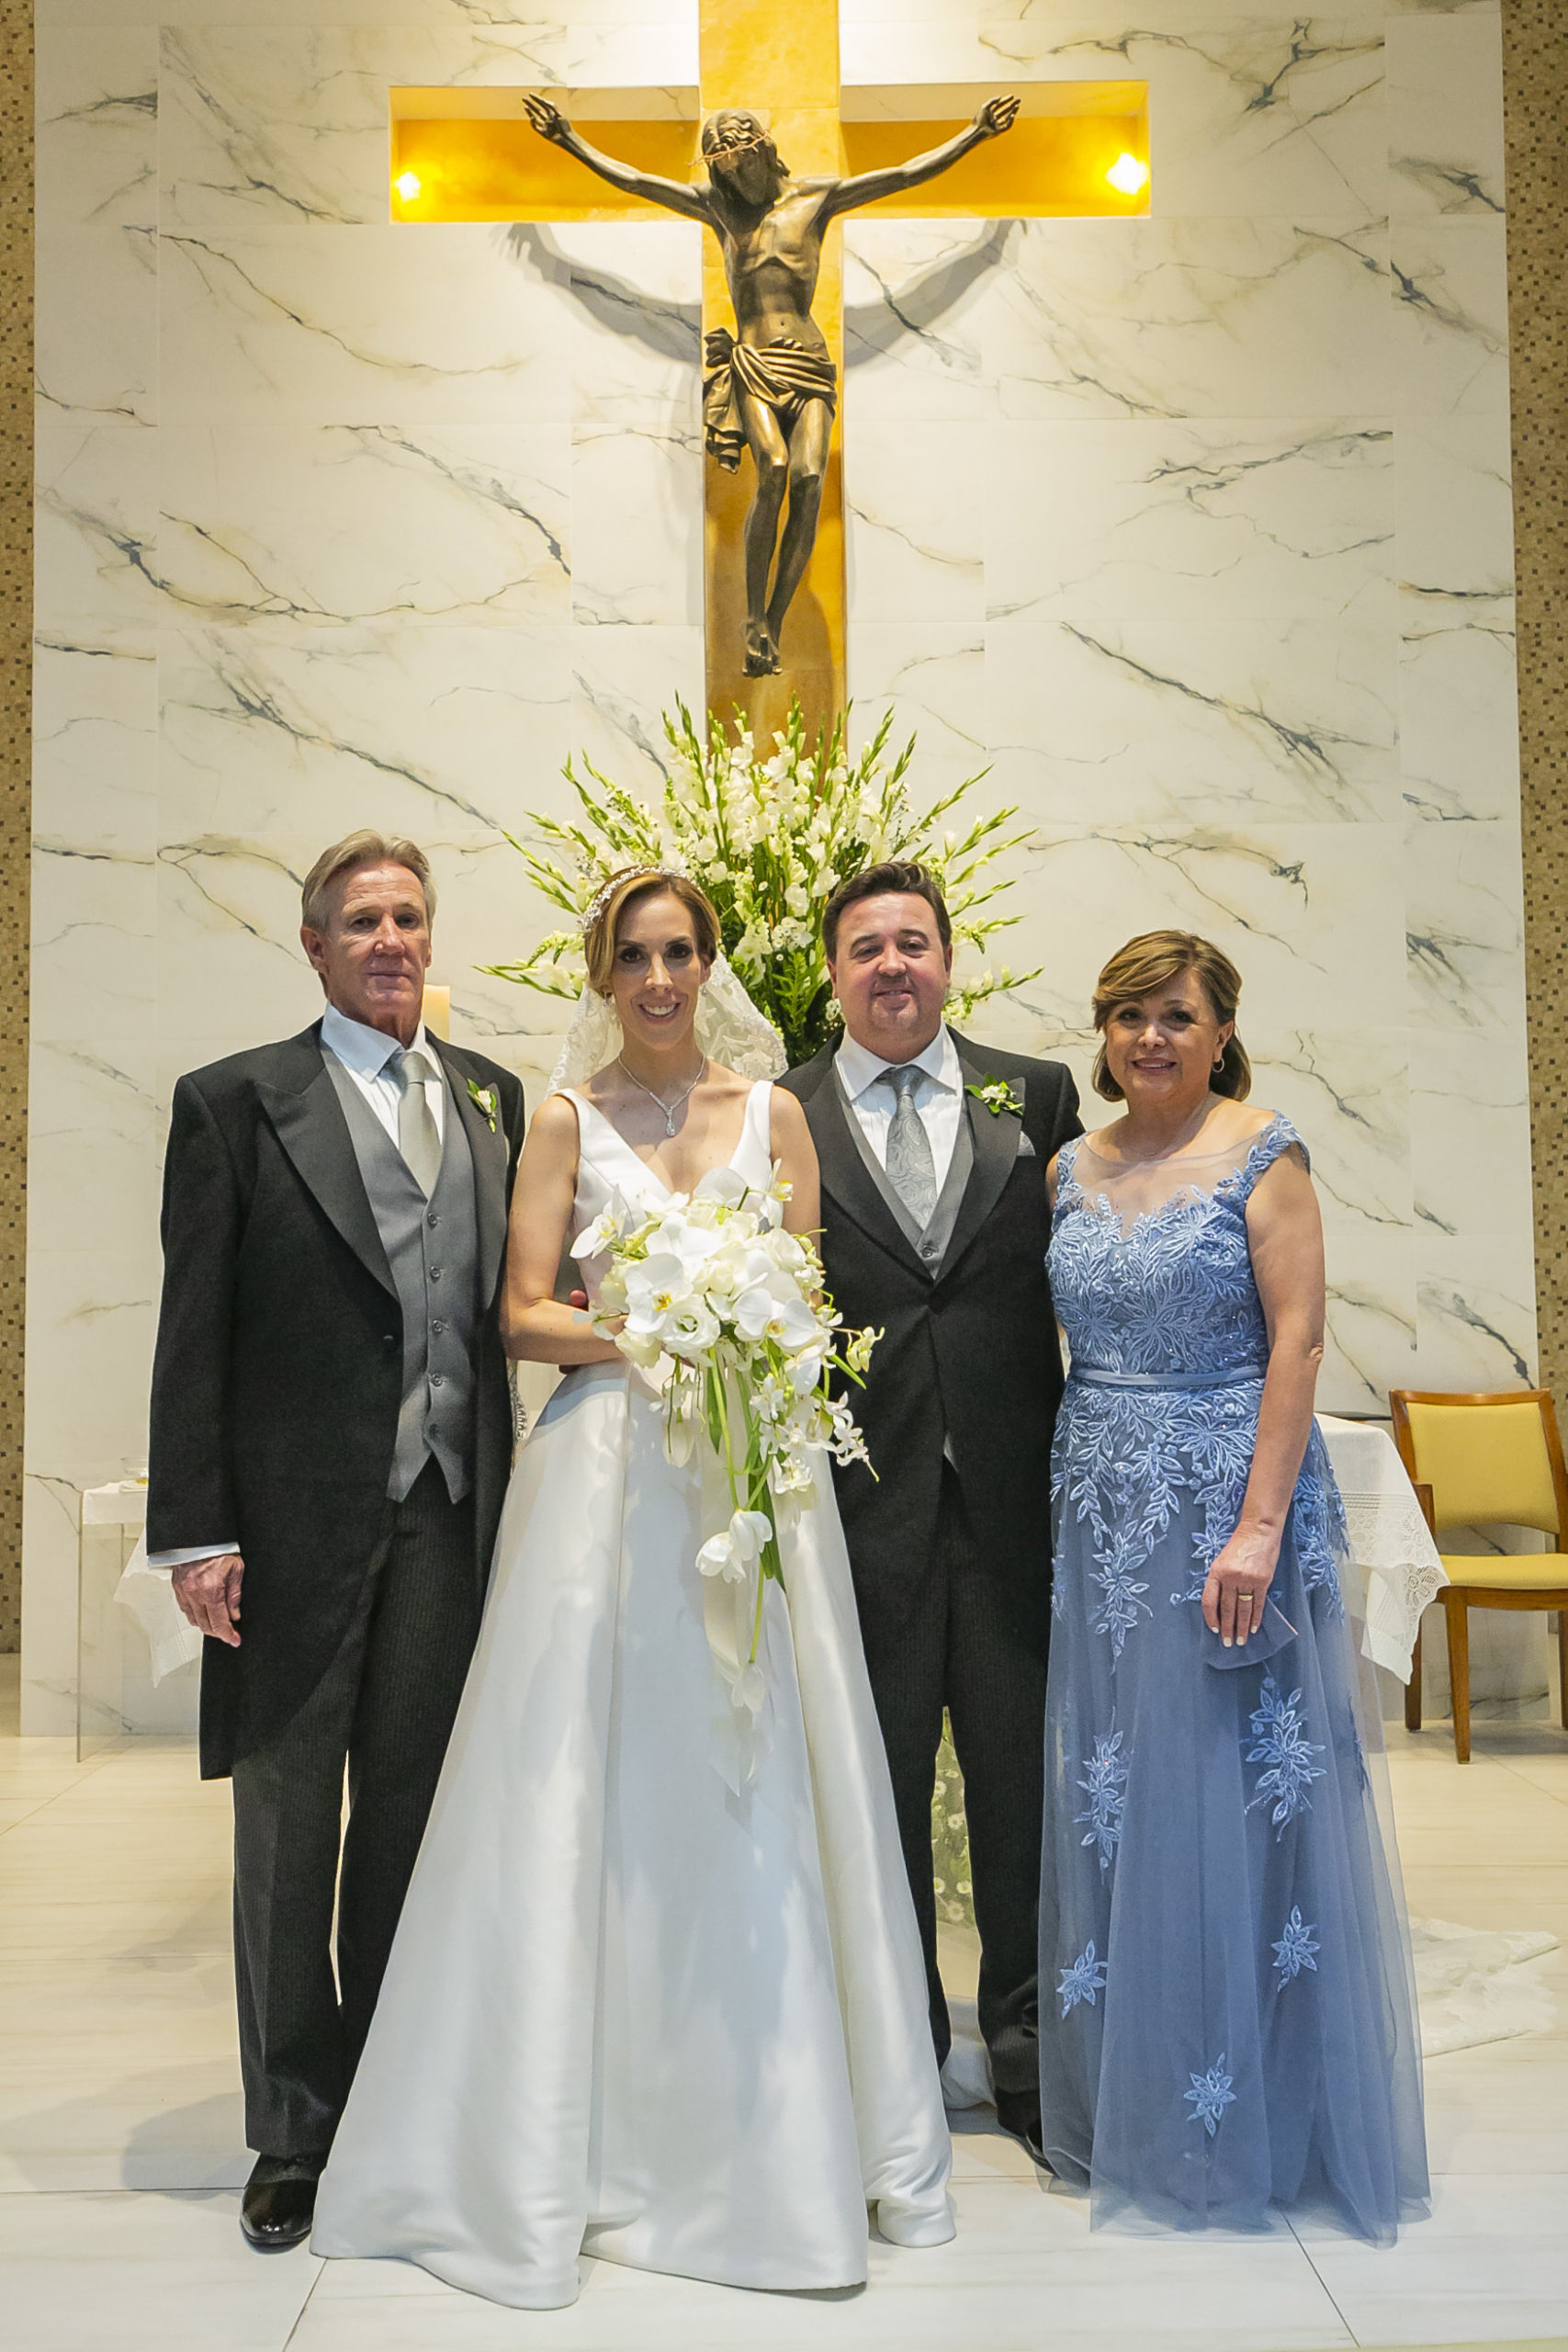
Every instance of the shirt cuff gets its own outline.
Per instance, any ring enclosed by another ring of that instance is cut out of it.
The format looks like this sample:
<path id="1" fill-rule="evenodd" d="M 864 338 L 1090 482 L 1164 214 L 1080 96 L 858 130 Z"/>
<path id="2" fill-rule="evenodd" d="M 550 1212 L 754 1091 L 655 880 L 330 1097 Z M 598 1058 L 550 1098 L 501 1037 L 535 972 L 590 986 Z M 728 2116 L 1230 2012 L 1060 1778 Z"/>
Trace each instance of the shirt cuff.
<path id="1" fill-rule="evenodd" d="M 150 1568 L 172 1570 L 175 1567 L 222 1555 L 229 1553 L 238 1553 L 239 1547 L 236 1542 L 228 1542 L 170 1550 L 146 1555 L 146 1564 Z"/>

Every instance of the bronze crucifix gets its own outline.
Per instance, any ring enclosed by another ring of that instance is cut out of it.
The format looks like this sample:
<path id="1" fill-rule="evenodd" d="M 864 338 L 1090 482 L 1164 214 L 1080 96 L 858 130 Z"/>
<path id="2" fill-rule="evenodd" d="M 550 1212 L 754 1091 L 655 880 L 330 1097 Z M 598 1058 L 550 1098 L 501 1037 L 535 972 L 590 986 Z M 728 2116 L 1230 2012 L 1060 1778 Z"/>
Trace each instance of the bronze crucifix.
<path id="1" fill-rule="evenodd" d="M 712 229 L 719 243 L 738 330 L 715 329 L 706 337 L 704 417 L 707 451 L 729 472 L 750 449 L 757 482 L 744 530 L 746 594 L 745 673 L 755 677 L 777 673 L 783 620 L 806 569 L 815 538 L 839 389 L 826 338 L 811 314 L 827 230 L 835 217 L 937 177 L 982 142 L 1011 129 L 1021 104 L 1015 96 L 992 97 L 964 130 L 935 149 L 900 164 L 852 176 L 792 177 L 759 117 L 740 108 L 715 112 L 704 122 L 701 143 L 710 176 L 691 186 L 639 171 L 589 146 L 552 101 L 535 94 L 525 101 L 531 126 L 620 190 Z"/>

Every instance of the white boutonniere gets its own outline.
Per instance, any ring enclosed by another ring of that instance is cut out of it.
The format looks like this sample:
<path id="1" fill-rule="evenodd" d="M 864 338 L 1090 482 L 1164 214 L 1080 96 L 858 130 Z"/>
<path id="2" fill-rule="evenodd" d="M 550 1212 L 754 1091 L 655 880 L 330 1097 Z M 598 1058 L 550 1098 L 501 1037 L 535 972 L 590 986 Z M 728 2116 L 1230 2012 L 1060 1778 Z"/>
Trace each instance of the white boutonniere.
<path id="1" fill-rule="evenodd" d="M 494 1088 L 481 1088 L 474 1079 L 469 1078 L 467 1082 L 468 1095 L 486 1120 L 490 1130 L 493 1134 L 497 1132 L 498 1094 Z"/>
<path id="2" fill-rule="evenodd" d="M 968 1084 L 964 1091 L 982 1103 L 993 1117 L 1000 1115 L 1004 1111 L 1021 1117 L 1024 1107 L 1023 1100 L 1008 1080 L 988 1077 L 981 1084 Z"/>

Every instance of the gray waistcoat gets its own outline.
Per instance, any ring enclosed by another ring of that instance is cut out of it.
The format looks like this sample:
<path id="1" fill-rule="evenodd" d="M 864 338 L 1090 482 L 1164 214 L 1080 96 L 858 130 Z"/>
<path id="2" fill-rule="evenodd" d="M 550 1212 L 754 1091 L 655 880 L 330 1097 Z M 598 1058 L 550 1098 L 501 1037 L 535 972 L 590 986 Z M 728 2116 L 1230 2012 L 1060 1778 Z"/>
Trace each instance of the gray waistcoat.
<path id="1" fill-rule="evenodd" d="M 437 1460 L 452 1500 L 459 1500 L 471 1487 L 475 1426 L 473 1347 L 478 1311 L 478 1246 L 474 1170 L 468 1136 L 449 1084 L 445 1107 L 443 1157 L 434 1193 L 428 1200 L 344 1066 L 328 1050 L 322 1057 L 344 1109 L 357 1161 L 401 1306 L 404 1379 L 389 1495 L 396 1501 L 405 1498 L 430 1455 Z"/>

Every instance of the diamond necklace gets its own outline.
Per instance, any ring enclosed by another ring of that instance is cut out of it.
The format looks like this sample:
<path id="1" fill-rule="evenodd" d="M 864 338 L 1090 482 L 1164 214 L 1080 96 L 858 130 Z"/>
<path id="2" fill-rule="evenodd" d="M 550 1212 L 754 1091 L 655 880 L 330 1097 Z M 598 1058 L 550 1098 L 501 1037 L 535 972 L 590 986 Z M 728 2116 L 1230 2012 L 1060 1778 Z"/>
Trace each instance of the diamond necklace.
<path id="1" fill-rule="evenodd" d="M 666 1138 L 672 1138 L 675 1133 L 675 1117 L 706 1073 L 708 1063 L 705 1055 L 694 1078 L 671 1104 L 636 1077 L 624 1061 L 624 1055 L 617 1055 L 616 1061 L 631 1082 L 656 1102 L 666 1117 Z"/>

